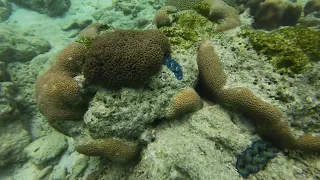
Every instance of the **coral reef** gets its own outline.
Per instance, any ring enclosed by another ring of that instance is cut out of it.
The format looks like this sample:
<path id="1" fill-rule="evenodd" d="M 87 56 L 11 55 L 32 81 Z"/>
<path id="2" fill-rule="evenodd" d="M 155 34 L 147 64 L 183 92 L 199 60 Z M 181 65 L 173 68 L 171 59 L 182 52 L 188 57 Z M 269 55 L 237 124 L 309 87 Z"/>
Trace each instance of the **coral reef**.
<path id="1" fill-rule="evenodd" d="M 164 57 L 169 54 L 170 49 L 168 40 L 164 34 L 157 30 L 147 30 L 143 31 L 129 30 L 118 30 L 116 31 L 107 33 L 93 40 L 89 49 L 87 55 L 83 68 L 83 73 L 86 79 L 91 83 L 115 87 L 124 86 L 132 86 L 147 81 L 151 75 L 152 75 L 160 70 Z"/>
<path id="2" fill-rule="evenodd" d="M 271 159 L 275 157 L 278 151 L 277 149 L 273 147 L 271 143 L 262 141 L 263 140 L 259 140 L 252 143 L 251 147 L 247 148 L 241 155 L 239 155 L 237 159 L 236 166 L 238 172 L 242 177 L 246 178 L 251 174 L 257 173 L 259 171 L 265 168 L 267 164 Z"/>
<path id="3" fill-rule="evenodd" d="M 223 74 L 215 74 L 215 76 L 204 76 L 207 78 L 200 77 L 200 81 L 204 86 L 209 88 L 211 92 L 210 96 L 215 98 L 218 103 L 222 105 L 236 110 L 240 110 L 252 119 L 259 135 L 274 142 L 279 148 L 286 149 L 297 149 L 313 151 L 320 151 L 320 138 L 311 136 L 312 135 L 307 134 L 297 139 L 292 135 L 288 122 L 284 118 L 282 113 L 279 109 L 272 105 L 263 101 L 253 94 L 249 89 L 240 87 L 234 88 L 224 89 L 221 84 L 221 81 L 217 81 L 217 79 L 226 79 Z M 214 49 L 210 41 L 204 41 L 200 46 L 197 59 L 199 66 L 199 72 L 205 74 L 212 68 L 218 68 L 214 66 L 200 66 L 206 62 L 214 62 L 219 63 L 220 59 L 213 55 L 211 58 L 201 58 L 210 52 L 214 52 Z"/>
<path id="4" fill-rule="evenodd" d="M 271 63 L 275 68 L 277 72 L 290 74 L 295 73 L 303 73 L 310 61 L 318 61 L 320 57 L 319 49 L 320 45 L 320 33 L 309 28 L 301 26 L 294 27 L 289 27 L 274 31 L 270 33 L 265 32 L 261 31 L 251 30 L 245 30 L 243 35 L 249 37 L 254 49 L 264 54 L 269 58 Z"/>
<path id="5" fill-rule="evenodd" d="M 254 20 L 253 27 L 259 29 L 272 30 L 277 28 L 281 26 L 293 26 L 297 24 L 299 18 L 302 11 L 302 7 L 298 4 L 293 3 L 281 0 L 271 0 L 261 1 L 257 0 L 259 1 L 253 1 L 249 3 L 250 11 L 251 15 L 254 16 Z"/>

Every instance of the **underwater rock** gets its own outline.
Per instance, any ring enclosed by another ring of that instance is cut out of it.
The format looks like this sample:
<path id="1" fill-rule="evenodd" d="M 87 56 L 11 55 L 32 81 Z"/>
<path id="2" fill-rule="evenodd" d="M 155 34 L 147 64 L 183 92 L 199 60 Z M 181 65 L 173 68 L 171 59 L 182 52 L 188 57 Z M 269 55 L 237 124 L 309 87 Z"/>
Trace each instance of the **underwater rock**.
<path id="1" fill-rule="evenodd" d="M 6 68 L 6 64 L 4 62 L 0 61 L 0 82 L 3 82 L 10 81 L 11 78 L 9 73 L 8 72 Z"/>
<path id="2" fill-rule="evenodd" d="M 69 8 L 71 5 L 71 4 L 70 0 L 8 0 L 11 2 L 16 3 L 16 4 L 27 8 L 38 12 L 42 14 L 47 14 L 48 16 L 53 17 L 59 16 L 66 12 Z"/>
<path id="3" fill-rule="evenodd" d="M 40 138 L 34 141 L 30 144 L 24 149 L 24 152 L 29 160 L 36 165 L 44 165 L 61 154 L 67 147 L 67 142 L 65 137 L 61 134 L 54 132 L 46 136 Z"/>
<path id="4" fill-rule="evenodd" d="M 8 19 L 12 12 L 12 5 L 10 2 L 9 4 L 7 0 L 0 0 L 0 22 L 2 22 Z"/>
<path id="5" fill-rule="evenodd" d="M 18 91 L 17 87 L 14 83 L 10 82 L 0 82 L 0 126 L 4 126 L 4 125 L 12 123 L 14 121 L 19 119 L 20 115 L 20 111 L 19 106 L 21 103 L 19 97 L 16 95 L 18 94 L 17 91 Z"/>
<path id="6" fill-rule="evenodd" d="M 22 153 L 24 148 L 31 142 L 31 138 L 25 128 L 22 121 L 13 121 L 15 122 L 8 124 L 10 125 L 0 127 L 0 132 L 1 130 L 0 137 L 0 167 L 2 168 L 11 164 L 16 163 L 23 162 L 27 160 L 26 156 Z"/>
<path id="7" fill-rule="evenodd" d="M 7 27 L 9 28 L 0 27 L 0 44 L 1 42 L 0 51 L 0 58 L 3 62 L 8 63 L 16 61 L 20 61 L 24 62 L 32 60 L 35 57 L 40 54 L 42 54 L 48 52 L 51 48 L 51 46 L 49 42 L 32 34 L 27 32 L 23 33 L 22 33 L 17 30 L 12 30 L 12 28 Z"/>

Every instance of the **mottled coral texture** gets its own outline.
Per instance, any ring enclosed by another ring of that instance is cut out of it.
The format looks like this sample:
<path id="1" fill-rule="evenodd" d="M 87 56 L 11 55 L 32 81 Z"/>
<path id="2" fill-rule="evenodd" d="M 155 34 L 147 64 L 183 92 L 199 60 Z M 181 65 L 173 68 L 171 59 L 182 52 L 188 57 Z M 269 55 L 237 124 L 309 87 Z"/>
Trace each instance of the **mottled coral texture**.
<path id="1" fill-rule="evenodd" d="M 167 38 L 161 31 L 155 30 L 146 30 L 142 31 L 134 30 L 118 30 L 113 32 L 108 32 L 92 41 L 91 47 L 89 48 L 83 69 L 83 74 L 90 83 L 97 84 L 102 84 L 109 87 L 130 86 L 135 86 L 140 83 L 146 82 L 151 75 L 159 71 L 162 65 L 165 56 L 169 55 L 169 43 Z"/>

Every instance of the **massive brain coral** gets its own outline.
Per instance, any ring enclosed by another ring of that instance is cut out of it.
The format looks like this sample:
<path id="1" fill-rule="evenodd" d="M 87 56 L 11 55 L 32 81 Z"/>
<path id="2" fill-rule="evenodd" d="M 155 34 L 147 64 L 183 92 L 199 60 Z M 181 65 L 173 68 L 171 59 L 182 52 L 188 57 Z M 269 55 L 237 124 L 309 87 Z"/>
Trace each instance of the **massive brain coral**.
<path id="1" fill-rule="evenodd" d="M 105 33 L 104 35 L 100 36 L 93 40 L 89 49 L 87 55 L 83 69 L 83 74 L 90 83 L 107 85 L 108 87 L 121 86 L 131 86 L 145 81 L 149 79 L 149 77 L 159 71 L 163 62 L 165 56 L 169 55 L 170 48 L 167 37 L 161 32 L 157 30 L 147 30 L 143 31 L 133 30 L 117 30 L 117 31 Z"/>

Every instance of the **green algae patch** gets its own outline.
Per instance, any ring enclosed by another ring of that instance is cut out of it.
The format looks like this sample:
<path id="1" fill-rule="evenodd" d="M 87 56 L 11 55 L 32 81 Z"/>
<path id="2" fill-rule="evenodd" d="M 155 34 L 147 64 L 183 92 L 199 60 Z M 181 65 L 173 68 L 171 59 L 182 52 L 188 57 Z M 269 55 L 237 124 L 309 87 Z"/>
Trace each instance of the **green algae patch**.
<path id="1" fill-rule="evenodd" d="M 189 48 L 195 43 L 201 40 L 201 37 L 206 36 L 204 37 L 209 37 L 213 36 L 213 32 L 215 31 L 214 23 L 213 23 L 193 10 L 186 10 L 173 15 L 174 19 L 174 22 L 172 26 L 162 27 L 159 30 L 166 34 L 167 38 L 168 37 L 173 49 L 178 48 L 188 49 Z"/>
<path id="2" fill-rule="evenodd" d="M 243 35 L 249 38 L 252 45 L 255 50 L 267 56 L 271 63 L 275 68 L 278 73 L 287 74 L 296 74 L 303 73 L 310 61 L 319 61 L 320 55 L 320 33 L 313 30 L 309 28 L 300 26 L 294 27 L 289 27 L 281 29 L 271 32 L 267 32 L 259 30 L 254 30 L 248 29 L 244 30 Z"/>

